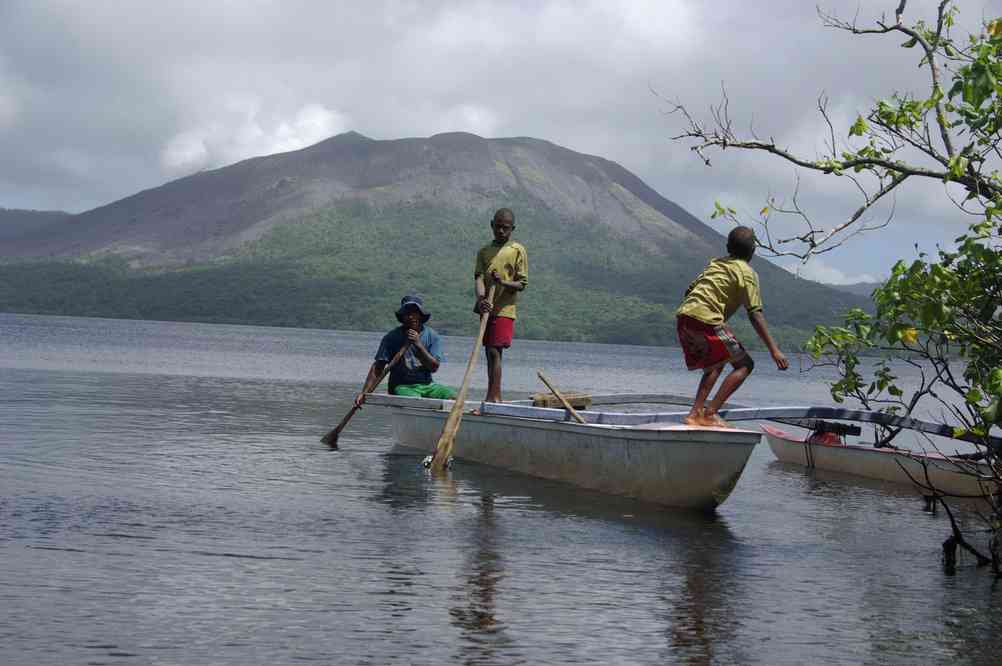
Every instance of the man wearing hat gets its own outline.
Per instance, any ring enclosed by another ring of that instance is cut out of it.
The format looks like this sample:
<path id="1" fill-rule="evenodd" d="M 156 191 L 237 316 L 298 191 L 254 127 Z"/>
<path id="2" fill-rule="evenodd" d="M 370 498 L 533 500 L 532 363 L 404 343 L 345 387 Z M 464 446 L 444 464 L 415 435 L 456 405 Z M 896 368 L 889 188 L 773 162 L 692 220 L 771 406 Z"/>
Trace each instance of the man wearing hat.
<path id="1" fill-rule="evenodd" d="M 402 299 L 395 316 L 402 325 L 388 332 L 383 338 L 370 368 L 362 391 L 355 399 L 355 404 L 360 407 L 364 403 L 366 394 L 374 390 L 386 366 L 406 343 L 410 345 L 402 357 L 389 371 L 389 393 L 395 395 L 430 398 L 451 399 L 457 395 L 454 389 L 432 382 L 432 374 L 437 371 L 443 359 L 439 335 L 426 323 L 431 317 L 420 296 L 411 294 Z"/>

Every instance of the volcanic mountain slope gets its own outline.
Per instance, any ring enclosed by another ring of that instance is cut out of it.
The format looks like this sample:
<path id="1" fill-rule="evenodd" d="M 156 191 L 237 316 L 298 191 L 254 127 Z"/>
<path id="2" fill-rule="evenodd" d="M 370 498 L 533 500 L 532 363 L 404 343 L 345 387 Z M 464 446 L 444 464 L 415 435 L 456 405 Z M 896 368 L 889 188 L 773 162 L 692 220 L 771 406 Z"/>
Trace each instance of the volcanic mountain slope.
<path id="1" fill-rule="evenodd" d="M 688 284 L 710 257 L 724 253 L 721 236 L 616 163 L 530 138 L 485 139 L 463 132 L 380 142 L 349 132 L 298 151 L 256 158 L 183 178 L 78 215 L 61 215 L 36 225 L 7 226 L 0 216 L 0 254 L 5 260 L 2 277 L 14 281 L 0 289 L 0 307 L 5 310 L 371 329 L 385 328 L 393 304 L 406 290 L 422 290 L 436 306 L 437 327 L 450 332 L 469 332 L 473 256 L 490 238 L 488 221 L 493 210 L 504 205 L 516 210 L 516 238 L 530 250 L 530 283 L 519 324 L 522 336 L 670 344 L 671 313 Z M 792 338 L 866 300 L 794 276 L 757 258 L 769 319 Z"/>
<path id="2" fill-rule="evenodd" d="M 478 209 L 505 201 L 513 192 L 539 201 L 565 220 L 588 224 L 601 223 L 620 233 L 657 243 L 661 241 L 716 242 L 713 232 L 613 162 L 564 149 L 544 141 L 525 138 L 489 140 L 463 133 L 442 134 L 427 139 L 373 140 L 348 132 L 299 151 L 250 159 L 218 170 L 201 172 L 75 216 L 67 216 L 60 224 L 43 226 L 14 240 L 2 250 L 7 257 L 74 256 L 89 253 L 115 253 L 149 265 L 208 259 L 234 251 L 242 242 L 256 238 L 276 224 L 297 219 L 308 212 L 359 201 L 382 207 L 426 202 L 447 208 Z"/>

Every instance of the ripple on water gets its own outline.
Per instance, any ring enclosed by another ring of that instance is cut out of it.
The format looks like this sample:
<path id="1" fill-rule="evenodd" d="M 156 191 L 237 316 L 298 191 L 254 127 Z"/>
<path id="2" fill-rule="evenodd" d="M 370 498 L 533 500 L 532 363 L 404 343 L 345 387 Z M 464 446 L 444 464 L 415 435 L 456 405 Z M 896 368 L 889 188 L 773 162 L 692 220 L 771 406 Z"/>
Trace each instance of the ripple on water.
<path id="1" fill-rule="evenodd" d="M 340 419 L 372 356 L 378 335 L 197 325 L 32 318 L 0 315 L 5 345 L 0 354 L 0 606 L 18 611 L 0 615 L 0 663 L 153 662 L 235 664 L 303 661 L 396 664 L 425 663 L 997 663 L 998 602 L 985 574 L 968 567 L 950 579 L 939 568 L 939 545 L 949 530 L 946 518 L 923 513 L 914 493 L 856 479 L 813 474 L 774 462 L 767 448 L 758 446 L 731 497 L 714 516 L 671 511 L 472 464 L 458 464 L 444 480 L 427 474 L 416 457 L 390 457 L 391 428 L 376 408 L 359 412 L 343 435 L 341 451 L 327 451 L 318 438 Z M 536 390 L 538 366 L 569 387 L 688 393 L 694 386 L 672 350 L 520 342 L 506 357 L 506 384 L 512 392 Z M 771 405 L 824 400 L 825 387 L 812 377 L 773 374 L 766 362 L 742 391 Z M 448 338 L 446 355 L 463 359 L 468 339 Z M 441 380 L 457 383 L 462 364 L 449 363 Z"/>

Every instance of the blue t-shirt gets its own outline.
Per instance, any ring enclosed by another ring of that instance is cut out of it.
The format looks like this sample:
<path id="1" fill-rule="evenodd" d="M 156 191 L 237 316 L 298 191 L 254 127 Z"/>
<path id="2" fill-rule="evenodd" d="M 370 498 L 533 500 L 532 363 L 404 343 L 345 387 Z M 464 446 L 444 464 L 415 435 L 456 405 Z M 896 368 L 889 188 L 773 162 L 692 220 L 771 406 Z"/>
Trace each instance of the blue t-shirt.
<path id="1" fill-rule="evenodd" d="M 389 377 L 389 385 L 391 389 L 399 385 L 422 384 L 428 384 L 432 382 L 432 373 L 423 366 L 411 346 L 399 362 L 391 369 Z M 383 338 L 375 357 L 376 361 L 389 362 L 406 342 L 407 337 L 403 326 L 390 330 Z M 440 363 L 444 361 L 439 335 L 430 327 L 426 325 L 422 330 L 420 336 L 421 343 L 429 353 L 433 357 Z"/>

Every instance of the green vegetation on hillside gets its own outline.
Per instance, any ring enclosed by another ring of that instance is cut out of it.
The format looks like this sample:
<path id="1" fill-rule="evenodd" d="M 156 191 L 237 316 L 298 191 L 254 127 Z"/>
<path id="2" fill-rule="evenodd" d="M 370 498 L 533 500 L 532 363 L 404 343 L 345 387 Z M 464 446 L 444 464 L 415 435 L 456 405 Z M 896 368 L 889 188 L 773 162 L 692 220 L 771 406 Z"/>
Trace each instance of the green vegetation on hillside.
<path id="1" fill-rule="evenodd" d="M 365 330 L 383 330 L 395 324 L 392 313 L 404 293 L 422 292 L 434 314 L 433 325 L 445 334 L 473 334 L 477 322 L 471 310 L 473 261 L 478 248 L 489 241 L 491 209 L 457 210 L 421 203 L 379 209 L 361 202 L 326 209 L 276 228 L 225 260 L 172 270 L 131 270 L 119 258 L 87 262 L 41 262 L 0 264 L 0 311 Z M 599 224 L 565 221 L 533 200 L 506 199 L 517 215 L 514 238 L 527 246 L 529 257 L 529 287 L 520 300 L 517 335 L 525 338 L 658 345 L 674 345 L 674 311 L 686 286 L 708 259 L 683 246 L 646 247 Z M 834 322 L 834 315 L 847 309 L 837 297 L 829 304 L 811 299 L 767 310 L 775 337 L 788 347 L 798 345 L 816 324 Z M 750 346 L 759 342 L 741 317 L 734 324 Z"/>

